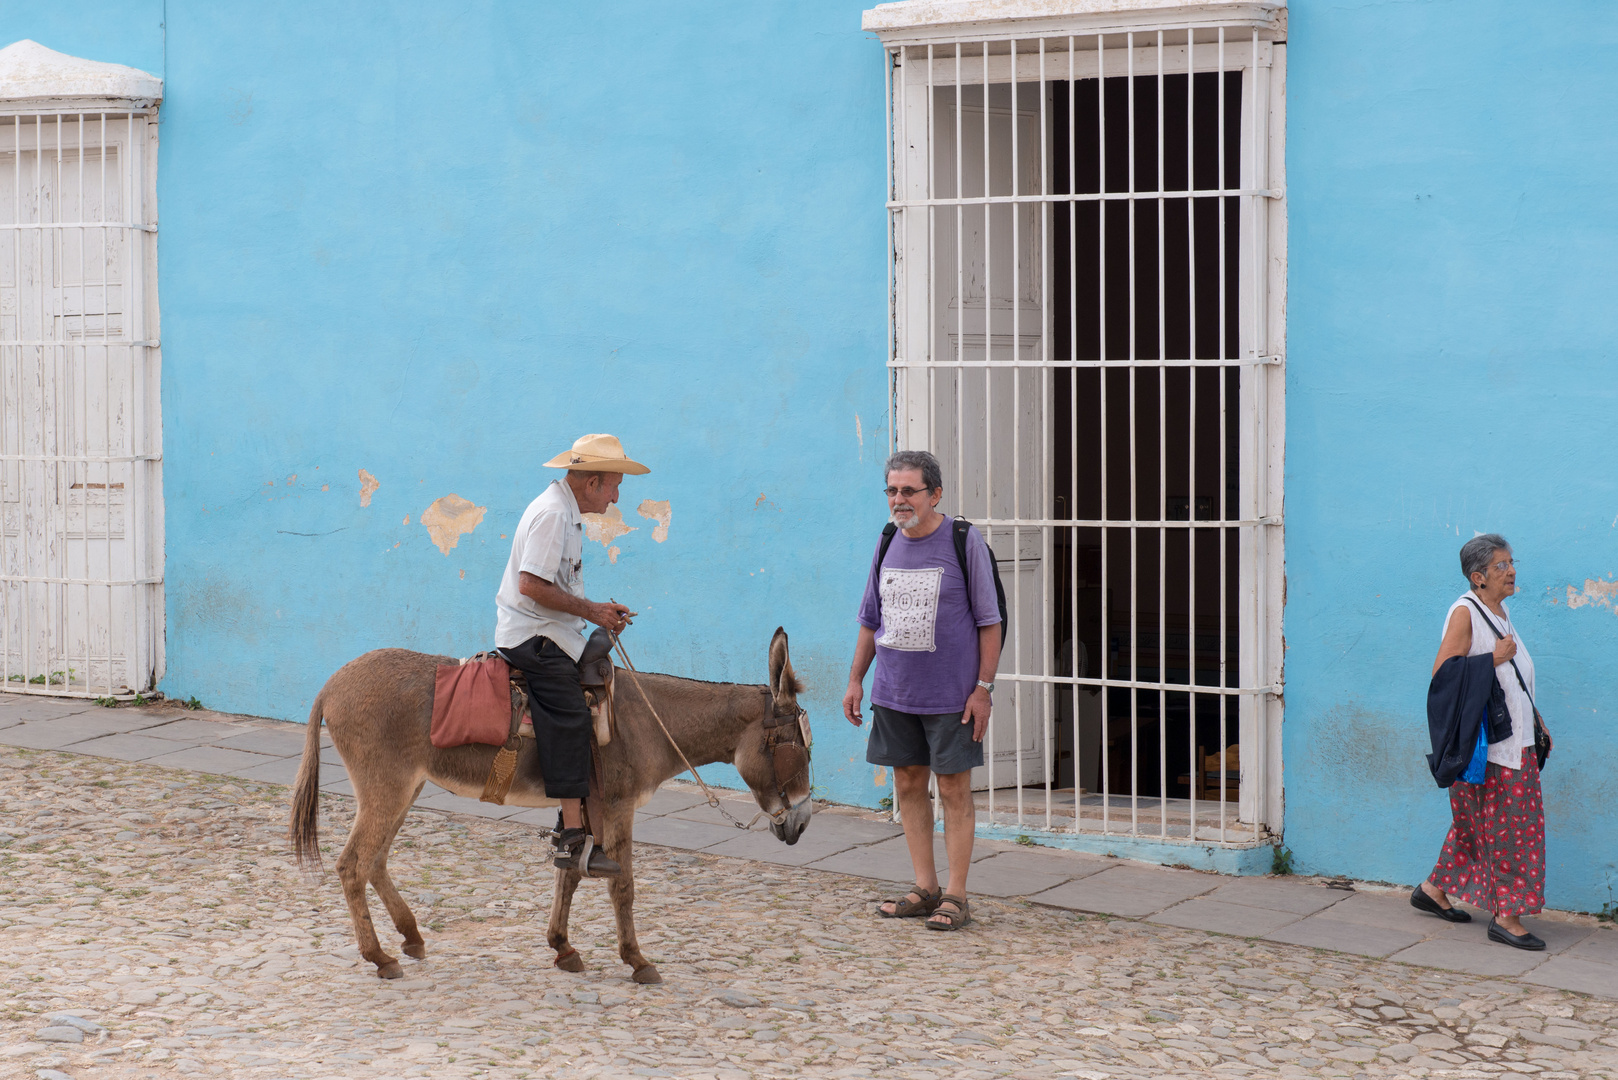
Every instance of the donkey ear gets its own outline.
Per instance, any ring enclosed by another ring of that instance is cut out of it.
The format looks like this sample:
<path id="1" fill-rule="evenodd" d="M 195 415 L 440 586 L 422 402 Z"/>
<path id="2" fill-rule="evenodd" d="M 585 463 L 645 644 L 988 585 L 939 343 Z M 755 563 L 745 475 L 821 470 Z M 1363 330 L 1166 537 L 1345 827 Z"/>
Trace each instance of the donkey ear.
<path id="1" fill-rule="evenodd" d="M 795 702 L 795 695 L 801 687 L 793 672 L 789 655 L 788 636 L 782 627 L 778 627 L 772 638 L 769 651 L 769 687 L 776 702 L 785 705 Z"/>

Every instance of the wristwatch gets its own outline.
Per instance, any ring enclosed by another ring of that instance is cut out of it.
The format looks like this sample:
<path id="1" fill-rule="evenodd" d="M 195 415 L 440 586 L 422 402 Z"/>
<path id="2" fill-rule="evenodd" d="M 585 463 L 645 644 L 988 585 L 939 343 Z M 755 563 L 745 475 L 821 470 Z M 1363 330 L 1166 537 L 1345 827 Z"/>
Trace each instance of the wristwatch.
<path id="1" fill-rule="evenodd" d="M 995 685 L 993 681 L 988 681 L 978 680 L 976 683 L 977 686 L 986 690 L 991 694 L 993 693 Z"/>

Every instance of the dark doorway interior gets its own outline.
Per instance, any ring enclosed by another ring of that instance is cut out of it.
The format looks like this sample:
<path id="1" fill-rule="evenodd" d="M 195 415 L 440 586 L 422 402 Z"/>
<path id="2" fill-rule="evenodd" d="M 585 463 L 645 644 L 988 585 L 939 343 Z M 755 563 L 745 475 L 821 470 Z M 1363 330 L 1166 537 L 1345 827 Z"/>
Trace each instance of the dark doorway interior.
<path id="1" fill-rule="evenodd" d="M 1053 530 L 1054 633 L 1060 674 L 1212 687 L 1237 685 L 1238 530 L 1228 525 L 1238 514 L 1240 371 L 1232 361 L 1238 353 L 1239 207 L 1235 196 L 1176 197 L 1055 203 L 1050 214 L 1053 357 L 1092 364 L 1053 372 L 1054 519 L 1124 525 L 1077 524 Z M 1227 75 L 1208 74 L 1164 76 L 1160 119 L 1157 76 L 1134 78 L 1132 110 L 1128 78 L 1056 83 L 1051 86 L 1051 190 L 1060 193 L 1218 190 L 1222 163 L 1225 188 L 1239 187 L 1241 75 Z M 1082 753 L 1100 760 L 1075 772 L 1075 701 L 1068 695 L 1059 713 L 1057 785 L 1138 795 L 1218 799 L 1221 785 L 1205 760 L 1237 742 L 1237 700 L 1216 694 L 1113 686 L 1079 715 L 1104 716 L 1103 733 L 1081 738 Z M 1160 122 L 1164 150 L 1160 184 L 1158 154 Z M 1207 523 L 1161 528 L 1158 521 Z"/>

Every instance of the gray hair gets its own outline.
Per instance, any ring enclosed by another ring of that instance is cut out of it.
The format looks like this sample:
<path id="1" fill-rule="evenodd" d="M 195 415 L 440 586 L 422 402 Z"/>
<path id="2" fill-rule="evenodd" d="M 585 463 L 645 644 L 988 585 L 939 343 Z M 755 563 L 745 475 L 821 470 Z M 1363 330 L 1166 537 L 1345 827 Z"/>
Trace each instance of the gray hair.
<path id="1" fill-rule="evenodd" d="M 1498 550 L 1510 551 L 1510 544 L 1499 534 L 1487 533 L 1476 536 L 1464 544 L 1460 550 L 1461 568 L 1470 585 L 1472 573 L 1481 573 L 1487 576 L 1490 560 L 1494 552 Z"/>
<path id="2" fill-rule="evenodd" d="M 916 469 L 921 472 L 924 485 L 929 492 L 941 489 L 943 485 L 941 467 L 935 456 L 928 451 L 901 451 L 889 456 L 884 471 L 884 478 L 895 471 Z"/>

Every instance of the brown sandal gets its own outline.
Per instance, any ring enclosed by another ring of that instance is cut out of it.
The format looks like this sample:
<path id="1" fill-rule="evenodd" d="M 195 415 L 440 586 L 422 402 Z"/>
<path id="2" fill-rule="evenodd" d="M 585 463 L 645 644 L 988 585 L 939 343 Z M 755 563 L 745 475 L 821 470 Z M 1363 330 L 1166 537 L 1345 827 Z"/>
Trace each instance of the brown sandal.
<path id="1" fill-rule="evenodd" d="M 904 897 L 882 901 L 878 907 L 878 914 L 884 918 L 914 918 L 930 916 L 937 908 L 942 898 L 941 886 L 929 891 L 918 887 L 913 889 Z M 894 904 L 894 910 L 890 912 L 882 909 L 881 904 Z M 919 897 L 913 902 L 911 896 Z"/>
<path id="2" fill-rule="evenodd" d="M 926 925 L 929 930 L 945 931 L 954 931 L 971 924 L 972 920 L 969 903 L 965 898 L 946 894 L 940 897 L 939 905 L 947 903 L 954 905 L 955 910 L 949 910 L 938 905 L 928 918 Z"/>

